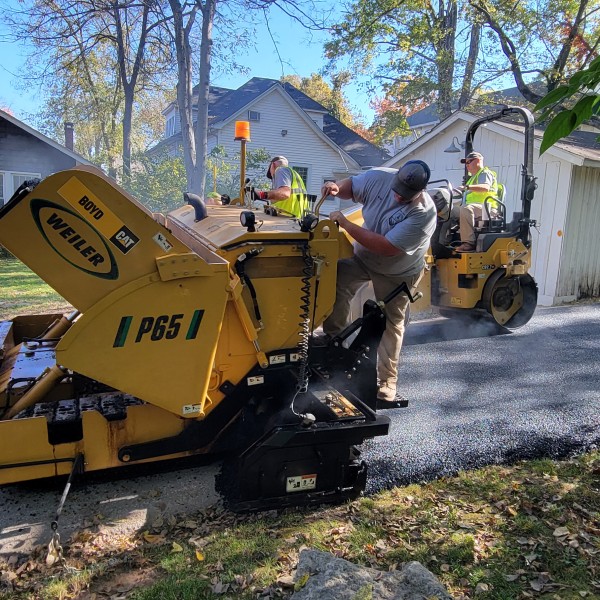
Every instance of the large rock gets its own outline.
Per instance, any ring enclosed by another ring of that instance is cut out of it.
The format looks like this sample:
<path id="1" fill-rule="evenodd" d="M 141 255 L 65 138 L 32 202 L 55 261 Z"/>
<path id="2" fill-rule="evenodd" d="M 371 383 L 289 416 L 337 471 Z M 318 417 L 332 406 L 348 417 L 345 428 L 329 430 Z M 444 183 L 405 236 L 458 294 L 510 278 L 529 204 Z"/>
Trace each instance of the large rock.
<path id="1" fill-rule="evenodd" d="M 309 549 L 301 551 L 295 579 L 297 583 L 308 575 L 308 579 L 302 589 L 292 595 L 292 600 L 452 600 L 452 598 L 434 575 L 418 562 L 406 563 L 400 571 L 384 572 L 371 568 L 359 566 L 321 551 Z"/>

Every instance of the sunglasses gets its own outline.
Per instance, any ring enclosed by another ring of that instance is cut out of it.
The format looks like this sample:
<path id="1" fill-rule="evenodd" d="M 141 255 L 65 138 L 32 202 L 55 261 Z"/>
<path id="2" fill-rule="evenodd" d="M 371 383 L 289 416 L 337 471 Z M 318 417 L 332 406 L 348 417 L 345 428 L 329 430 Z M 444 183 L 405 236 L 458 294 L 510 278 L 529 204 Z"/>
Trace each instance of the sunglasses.
<path id="1" fill-rule="evenodd" d="M 466 164 L 471 164 L 469 163 L 479 160 L 476 158 L 472 158 L 465 161 Z"/>

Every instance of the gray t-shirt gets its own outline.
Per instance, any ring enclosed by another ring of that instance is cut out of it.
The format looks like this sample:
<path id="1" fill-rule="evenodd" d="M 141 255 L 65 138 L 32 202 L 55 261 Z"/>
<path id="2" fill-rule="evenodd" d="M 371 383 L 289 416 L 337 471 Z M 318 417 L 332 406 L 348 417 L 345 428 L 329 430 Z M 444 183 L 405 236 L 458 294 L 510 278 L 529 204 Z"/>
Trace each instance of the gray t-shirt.
<path id="1" fill-rule="evenodd" d="M 290 167 L 279 166 L 275 171 L 273 176 L 272 185 L 272 189 L 277 189 L 280 187 L 292 187 L 292 173 Z"/>
<path id="2" fill-rule="evenodd" d="M 433 201 L 427 192 L 423 192 L 407 206 L 397 203 L 391 186 L 398 170 L 385 168 L 374 168 L 352 177 L 352 187 L 353 201 L 363 204 L 362 211 L 364 222 L 364 228 L 384 236 L 393 245 L 403 251 L 403 255 L 383 256 L 369 250 L 355 241 L 355 253 L 368 268 L 380 274 L 396 276 L 409 276 L 419 273 L 424 266 L 424 257 L 436 227 L 437 211 Z"/>

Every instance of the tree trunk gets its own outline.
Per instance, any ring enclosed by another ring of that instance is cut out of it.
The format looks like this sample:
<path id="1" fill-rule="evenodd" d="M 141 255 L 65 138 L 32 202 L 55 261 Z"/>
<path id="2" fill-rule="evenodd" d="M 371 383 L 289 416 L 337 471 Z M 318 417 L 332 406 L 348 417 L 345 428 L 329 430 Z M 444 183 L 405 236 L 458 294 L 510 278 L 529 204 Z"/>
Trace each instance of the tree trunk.
<path id="1" fill-rule="evenodd" d="M 123 139 L 122 157 L 123 167 L 123 178 L 125 183 L 129 183 L 131 174 L 131 140 L 132 120 L 134 97 L 143 56 L 145 51 L 145 47 L 148 30 L 149 2 L 143 2 L 142 20 L 139 39 L 135 57 L 130 74 L 127 67 L 130 60 L 129 52 L 130 48 L 129 31 L 124 31 L 121 20 L 121 10 L 126 11 L 130 8 L 126 5 L 113 4 L 113 17 L 115 22 L 116 32 L 117 53 L 120 79 L 124 94 Z M 125 16 L 127 30 L 127 13 Z"/>
<path id="2" fill-rule="evenodd" d="M 176 51 L 178 71 L 177 96 L 177 103 L 179 111 L 181 124 L 183 157 L 187 178 L 187 184 L 190 191 L 194 191 L 194 184 L 193 175 L 196 163 L 196 151 L 193 122 L 193 98 L 191 48 L 189 37 L 191 28 L 195 19 L 197 5 L 191 12 L 186 26 L 183 21 L 183 8 L 178 0 L 169 0 L 173 16 L 174 30 L 174 43 Z"/>
<path id="3" fill-rule="evenodd" d="M 217 0 L 205 0 L 202 9 L 203 20 L 200 53 L 200 79 L 198 89 L 198 112 L 195 130 L 196 160 L 192 181 L 193 189 L 200 197 L 204 197 L 206 178 L 206 163 L 208 151 L 208 117 L 212 50 L 213 43 L 212 36 Z"/>
<path id="4" fill-rule="evenodd" d="M 134 90 L 133 85 L 127 85 L 124 89 L 124 111 L 122 129 L 123 127 L 123 146 L 122 150 L 123 172 L 123 179 L 124 183 L 128 184 L 131 176 L 131 141 L 132 119 L 134 96 Z"/>
<path id="5" fill-rule="evenodd" d="M 456 0 L 448 0 L 447 6 L 440 0 L 439 11 L 435 18 L 437 29 L 441 35 L 440 41 L 437 45 L 437 64 L 439 88 L 438 103 L 438 111 L 441 121 L 452 113 L 452 99 L 454 68 L 455 44 L 455 40 L 458 10 Z"/>
<path id="6" fill-rule="evenodd" d="M 467 106 L 472 98 L 473 91 L 472 86 L 476 63 L 479 53 L 481 33 L 482 26 L 478 21 L 472 24 L 471 30 L 469 52 L 463 82 L 461 88 L 461 92 L 458 104 L 458 110 L 462 109 Z"/>

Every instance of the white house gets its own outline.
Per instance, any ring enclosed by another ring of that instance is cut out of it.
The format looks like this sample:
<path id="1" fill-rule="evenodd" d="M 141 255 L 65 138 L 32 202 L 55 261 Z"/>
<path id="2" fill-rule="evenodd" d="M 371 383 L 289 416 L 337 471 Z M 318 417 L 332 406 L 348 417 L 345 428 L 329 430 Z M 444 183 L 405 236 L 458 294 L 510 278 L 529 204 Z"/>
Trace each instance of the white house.
<path id="1" fill-rule="evenodd" d="M 390 157 L 385 151 L 372 144 L 334 118 L 322 105 L 307 96 L 289 83 L 282 83 L 272 79 L 254 78 L 236 90 L 211 87 L 209 102 L 209 128 L 208 151 L 217 146 L 222 146 L 230 158 L 240 151 L 240 142 L 234 140 L 235 121 L 249 121 L 251 141 L 246 148 L 253 149 L 264 148 L 271 156 L 284 155 L 303 178 L 309 194 L 318 195 L 324 181 L 341 178 L 357 173 L 366 168 L 380 165 Z M 166 121 L 165 138 L 153 151 L 165 149 L 172 155 L 180 151 L 181 129 L 177 103 L 172 103 L 163 111 Z M 261 173 L 266 170 L 267 163 Z"/>
<path id="2" fill-rule="evenodd" d="M 537 221 L 537 229 L 532 231 L 532 274 L 538 283 L 539 293 L 538 303 L 547 306 L 568 302 L 584 297 L 600 297 L 600 145 L 596 140 L 598 133 L 580 131 L 553 146 L 540 157 L 539 148 L 542 133 L 536 130 L 534 152 L 534 171 L 538 185 L 531 209 L 531 217 Z M 432 169 L 431 180 L 446 179 L 455 185 L 461 185 L 465 167 L 459 162 L 463 154 L 443 152 L 452 144 L 455 135 L 462 142 L 468 127 L 477 117 L 465 112 L 456 112 L 386 162 L 384 166 L 398 167 L 408 160 L 417 158 L 426 161 Z M 480 127 L 475 136 L 473 148 L 484 155 L 486 165 L 498 173 L 498 179 L 507 186 L 507 217 L 509 221 L 513 211 L 520 210 L 519 199 L 520 174 L 524 150 L 523 126 L 493 122 Z"/>

